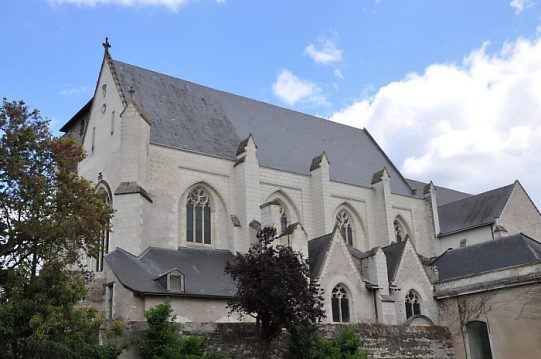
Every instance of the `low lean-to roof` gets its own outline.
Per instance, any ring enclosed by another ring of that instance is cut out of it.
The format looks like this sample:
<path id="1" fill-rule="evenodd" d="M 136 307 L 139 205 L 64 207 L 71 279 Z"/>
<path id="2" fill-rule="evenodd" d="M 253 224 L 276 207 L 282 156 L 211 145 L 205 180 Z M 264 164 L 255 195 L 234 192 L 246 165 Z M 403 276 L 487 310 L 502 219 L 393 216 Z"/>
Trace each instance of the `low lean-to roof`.
<path id="1" fill-rule="evenodd" d="M 401 241 L 403 242 L 395 243 L 381 248 L 386 256 L 388 279 L 390 281 L 394 281 L 396 277 L 397 271 L 401 261 L 404 251 L 406 245 L 406 241 Z"/>
<path id="2" fill-rule="evenodd" d="M 509 236 L 455 249 L 449 249 L 431 264 L 437 267 L 439 274 L 439 281 L 459 278 L 467 276 L 480 274 L 484 272 L 499 270 L 519 265 L 541 263 L 541 243 L 540 243 L 521 233 Z"/>
<path id="3" fill-rule="evenodd" d="M 334 234 L 334 231 L 330 233 L 313 239 L 308 242 L 309 263 L 310 267 L 310 273 L 312 278 L 317 278 L 321 275 L 321 271 L 323 268 L 326 256 L 332 242 Z"/>
<path id="4" fill-rule="evenodd" d="M 236 152 L 240 142 L 252 134 L 257 145 L 257 156 L 261 166 L 305 175 L 309 174 L 312 159 L 325 151 L 330 162 L 330 176 L 332 180 L 365 187 L 371 187 L 372 174 L 386 167 L 391 178 L 391 192 L 411 196 L 412 192 L 404 178 L 375 142 L 367 131 L 351 127 L 247 98 L 213 89 L 118 61 L 112 61 L 125 94 L 133 87 L 135 99 L 151 122 L 150 137 L 151 143 L 209 155 L 232 160 L 236 160 Z"/>
<path id="5" fill-rule="evenodd" d="M 494 223 L 496 218 L 500 216 L 514 187 L 514 184 L 509 185 L 460 200 L 439 206 L 438 211 L 440 226 L 440 236 L 478 227 Z"/>
<path id="6" fill-rule="evenodd" d="M 135 292 L 147 295 L 178 295 L 167 291 L 156 279 L 172 269 L 176 269 L 185 275 L 185 291 L 179 295 L 191 296 L 231 297 L 236 293 L 236 285 L 230 276 L 223 272 L 228 261 L 232 261 L 234 257 L 232 253 L 225 250 L 190 248 L 182 247 L 176 250 L 151 247 L 137 257 L 121 249 L 117 249 L 105 257 L 106 262 L 122 284 L 129 289 Z"/>
<path id="7" fill-rule="evenodd" d="M 436 197 L 437 205 L 439 206 L 443 205 L 460 200 L 474 196 L 471 194 L 466 193 L 443 187 L 434 185 L 436 192 Z M 407 182 L 412 189 L 414 189 L 417 197 L 422 198 L 423 196 L 424 187 L 429 184 L 423 182 L 411 179 L 406 179 Z"/>

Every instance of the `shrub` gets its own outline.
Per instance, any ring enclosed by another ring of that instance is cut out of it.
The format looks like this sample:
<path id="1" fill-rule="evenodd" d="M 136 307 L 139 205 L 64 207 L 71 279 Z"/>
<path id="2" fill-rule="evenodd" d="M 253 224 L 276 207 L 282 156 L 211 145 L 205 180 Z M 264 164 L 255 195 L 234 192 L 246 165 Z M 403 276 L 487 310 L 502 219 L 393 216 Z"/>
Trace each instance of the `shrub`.
<path id="1" fill-rule="evenodd" d="M 331 339 L 324 338 L 320 332 L 303 327 L 296 327 L 290 330 L 290 340 L 288 354 L 288 358 L 293 359 L 364 359 L 368 358 L 368 354 L 361 349 L 362 342 L 355 332 L 350 328 L 344 328 Z"/>
<path id="2" fill-rule="evenodd" d="M 207 337 L 203 336 L 185 336 L 180 333 L 178 328 L 174 321 L 176 317 L 172 312 L 170 300 L 166 301 L 151 308 L 144 313 L 148 323 L 148 328 L 145 332 L 144 338 L 139 341 L 139 349 L 143 358 L 148 359 L 219 359 L 226 358 L 221 353 L 207 352 Z"/>

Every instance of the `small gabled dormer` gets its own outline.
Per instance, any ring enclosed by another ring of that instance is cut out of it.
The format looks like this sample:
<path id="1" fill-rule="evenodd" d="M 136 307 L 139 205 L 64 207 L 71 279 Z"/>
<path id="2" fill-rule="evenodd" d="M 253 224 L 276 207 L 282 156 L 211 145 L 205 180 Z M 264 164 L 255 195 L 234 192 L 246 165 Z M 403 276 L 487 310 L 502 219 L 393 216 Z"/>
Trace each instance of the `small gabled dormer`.
<path id="1" fill-rule="evenodd" d="M 184 274 L 177 269 L 174 268 L 164 273 L 159 276 L 159 277 L 155 279 L 161 285 L 169 292 L 176 293 L 185 293 L 185 278 Z"/>

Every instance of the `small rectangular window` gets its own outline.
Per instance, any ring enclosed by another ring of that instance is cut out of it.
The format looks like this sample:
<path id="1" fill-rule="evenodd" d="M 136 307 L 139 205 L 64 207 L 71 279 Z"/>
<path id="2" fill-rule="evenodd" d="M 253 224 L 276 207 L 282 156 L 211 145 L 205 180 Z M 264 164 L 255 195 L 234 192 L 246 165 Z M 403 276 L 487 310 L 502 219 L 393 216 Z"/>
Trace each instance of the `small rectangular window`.
<path id="1" fill-rule="evenodd" d="M 460 242 L 459 246 L 461 247 L 465 247 L 467 243 L 467 239 L 462 239 Z"/>
<path id="2" fill-rule="evenodd" d="M 113 319 L 113 313 L 114 287 L 114 283 L 110 283 L 112 284 L 107 285 L 106 292 L 106 299 L 107 297 L 106 303 L 107 307 L 106 309 L 106 313 L 107 319 Z"/>
<path id="3" fill-rule="evenodd" d="M 95 129 L 96 131 L 95 127 L 93 127 L 92 136 L 91 148 L 91 152 L 94 153 L 95 145 Z"/>

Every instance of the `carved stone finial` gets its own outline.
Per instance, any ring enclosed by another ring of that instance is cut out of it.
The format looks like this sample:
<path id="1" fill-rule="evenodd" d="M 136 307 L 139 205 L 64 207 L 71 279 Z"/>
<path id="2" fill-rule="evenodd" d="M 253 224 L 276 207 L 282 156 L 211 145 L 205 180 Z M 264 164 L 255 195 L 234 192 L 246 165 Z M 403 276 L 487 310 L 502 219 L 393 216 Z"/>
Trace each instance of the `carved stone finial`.
<path id="1" fill-rule="evenodd" d="M 103 179 L 103 175 L 102 172 L 99 172 L 98 175 L 98 180 L 102 180 Z"/>
<path id="2" fill-rule="evenodd" d="M 103 42 L 102 45 L 107 53 L 108 51 L 111 46 L 108 40 L 108 37 L 106 37 L 105 40 L 104 44 Z"/>
<path id="3" fill-rule="evenodd" d="M 131 101 L 132 99 L 133 101 L 134 97 L 135 91 L 133 87 L 134 86 L 130 86 L 128 93 L 129 93 Z"/>

